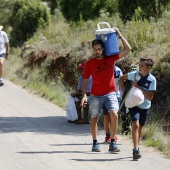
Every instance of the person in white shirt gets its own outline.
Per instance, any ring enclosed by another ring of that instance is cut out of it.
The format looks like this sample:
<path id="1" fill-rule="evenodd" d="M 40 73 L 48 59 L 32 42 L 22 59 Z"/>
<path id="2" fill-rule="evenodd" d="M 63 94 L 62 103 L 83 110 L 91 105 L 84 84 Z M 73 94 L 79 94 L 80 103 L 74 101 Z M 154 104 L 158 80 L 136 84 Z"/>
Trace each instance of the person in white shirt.
<path id="1" fill-rule="evenodd" d="M 8 56 L 9 42 L 8 36 L 7 36 L 6 32 L 2 31 L 3 26 L 0 26 L 0 86 L 4 85 L 3 80 L 2 82 L 3 67 L 4 61 L 6 57 L 7 60 Z"/>

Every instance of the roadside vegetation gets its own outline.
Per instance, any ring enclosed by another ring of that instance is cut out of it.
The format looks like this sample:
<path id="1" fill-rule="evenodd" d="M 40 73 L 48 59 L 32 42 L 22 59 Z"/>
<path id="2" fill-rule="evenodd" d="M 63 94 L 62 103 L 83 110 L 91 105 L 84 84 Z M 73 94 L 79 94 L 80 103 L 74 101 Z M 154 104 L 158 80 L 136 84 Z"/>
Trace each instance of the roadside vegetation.
<path id="1" fill-rule="evenodd" d="M 121 16 L 115 9 L 109 13 L 107 9 L 100 9 L 97 18 L 89 19 L 83 18 L 78 12 L 76 21 L 72 21 L 68 18 L 69 22 L 64 18 L 60 8 L 51 11 L 52 15 L 46 11 L 47 17 L 47 22 L 43 21 L 41 25 L 36 27 L 36 29 L 23 39 L 27 40 L 11 47 L 9 58 L 5 63 L 4 72 L 4 76 L 9 79 L 34 93 L 35 93 L 43 97 L 64 108 L 66 108 L 68 94 L 76 88 L 76 81 L 71 85 L 69 84 L 68 79 L 64 79 L 64 72 L 54 73 L 54 75 L 49 74 L 48 69 L 53 59 L 60 55 L 69 54 L 68 60 L 73 64 L 69 66 L 76 80 L 78 76 L 76 69 L 78 63 L 90 57 L 92 52 L 88 45 L 95 37 L 96 24 L 102 21 L 108 22 L 113 26 L 118 27 L 131 45 L 133 50 L 119 65 L 125 74 L 126 73 L 130 64 L 138 65 L 139 58 L 143 56 L 149 56 L 156 62 L 152 72 L 156 77 L 158 82 L 157 91 L 154 97 L 152 111 L 146 127 L 144 129 L 142 136 L 144 143 L 149 146 L 155 147 L 170 156 L 170 106 L 170 88 L 169 90 L 170 81 L 170 10 L 168 6 L 162 10 L 160 16 L 155 17 L 153 16 L 148 16 L 147 12 L 143 10 L 141 4 L 141 8 L 136 8 L 128 20 L 125 18 L 120 18 L 124 15 L 122 11 Z M 47 52 L 51 52 L 46 59 L 42 61 L 39 65 L 33 66 L 27 66 L 26 63 L 30 60 L 32 51 L 38 52 L 42 50 Z M 9 34 L 13 35 L 11 29 L 7 29 Z M 118 11 L 119 4 L 118 1 L 115 5 Z M 128 60 L 126 69 L 124 62 Z M 94 6 L 94 13 L 98 6 Z M 59 8 L 59 2 L 55 5 Z M 80 14 L 82 9 L 80 3 Z M 82 47 L 83 42 L 86 46 Z M 16 0 L 20 3 L 21 3 L 21 0 Z M 5 28 L 10 27 L 7 24 Z M 7 19 L 5 18 L 4 25 Z"/>

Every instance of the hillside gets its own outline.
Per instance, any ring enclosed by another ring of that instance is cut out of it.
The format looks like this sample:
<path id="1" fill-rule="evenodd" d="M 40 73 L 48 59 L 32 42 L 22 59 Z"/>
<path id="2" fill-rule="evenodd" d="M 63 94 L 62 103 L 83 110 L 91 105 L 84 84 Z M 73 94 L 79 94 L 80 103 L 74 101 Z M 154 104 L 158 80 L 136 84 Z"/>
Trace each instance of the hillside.
<path id="1" fill-rule="evenodd" d="M 124 61 L 117 63 L 124 73 L 128 71 L 131 64 L 138 65 L 138 61 L 140 57 L 145 56 L 151 57 L 154 61 L 155 65 L 152 72 L 157 77 L 158 85 L 158 89 L 153 102 L 156 108 L 155 111 L 161 112 L 162 116 L 162 106 L 164 109 L 164 104 L 168 102 L 169 91 L 163 91 L 163 89 L 167 89 L 169 81 L 167 79 L 170 73 L 168 72 L 169 64 L 170 52 L 169 45 L 170 47 L 169 39 L 170 33 L 169 29 L 170 25 L 170 16 L 168 11 L 161 19 L 156 22 L 154 20 L 150 22 L 146 20 L 142 21 L 141 20 L 135 21 L 135 20 L 128 22 L 125 26 L 122 22 L 121 19 L 117 16 L 109 18 L 109 17 L 103 15 L 98 19 L 94 21 L 81 22 L 78 26 L 74 25 L 68 25 L 62 17 L 61 13 L 58 13 L 58 16 L 54 17 L 50 25 L 47 29 L 43 30 L 39 30 L 29 41 L 25 43 L 21 50 L 21 57 L 24 63 L 24 68 L 21 64 L 21 70 L 25 68 L 29 68 L 33 71 L 32 69 L 37 67 L 43 69 L 41 65 L 47 69 L 45 74 L 52 78 L 53 77 L 58 79 L 62 77 L 62 82 L 66 86 L 68 85 L 74 88 L 76 87 L 77 74 L 76 69 L 77 63 L 78 63 L 91 57 L 91 50 L 90 41 L 95 38 L 95 32 L 97 23 L 103 21 L 109 22 L 113 26 L 117 26 L 130 43 L 132 47 L 132 51 Z M 158 104 L 160 108 L 157 107 Z"/>

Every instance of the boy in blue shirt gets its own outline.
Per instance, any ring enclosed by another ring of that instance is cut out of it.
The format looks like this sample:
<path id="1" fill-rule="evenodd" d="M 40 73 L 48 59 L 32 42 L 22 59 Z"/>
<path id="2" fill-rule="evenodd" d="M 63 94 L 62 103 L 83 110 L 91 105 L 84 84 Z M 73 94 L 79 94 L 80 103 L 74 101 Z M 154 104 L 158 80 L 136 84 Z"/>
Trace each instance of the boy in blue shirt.
<path id="1" fill-rule="evenodd" d="M 139 88 L 142 92 L 144 96 L 144 102 L 141 104 L 132 108 L 129 108 L 130 115 L 132 120 L 132 136 L 134 148 L 133 151 L 133 159 L 136 160 L 142 157 L 139 151 L 139 141 L 141 136 L 142 128 L 144 125 L 149 114 L 150 109 L 151 105 L 151 101 L 153 98 L 154 94 L 156 90 L 156 80 L 154 76 L 150 73 L 150 70 L 154 64 L 152 59 L 146 58 L 141 58 L 139 64 L 139 72 L 138 70 L 133 72 L 131 72 L 121 77 L 119 82 L 120 88 L 122 91 L 123 93 L 124 89 L 124 81 L 127 80 L 131 80 L 134 87 Z"/>

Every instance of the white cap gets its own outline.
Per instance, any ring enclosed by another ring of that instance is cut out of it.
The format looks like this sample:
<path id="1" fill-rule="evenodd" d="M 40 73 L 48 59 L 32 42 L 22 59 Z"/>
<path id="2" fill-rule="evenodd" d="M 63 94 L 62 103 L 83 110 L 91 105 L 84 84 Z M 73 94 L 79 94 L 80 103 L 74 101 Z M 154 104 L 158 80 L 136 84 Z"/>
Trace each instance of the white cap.
<path id="1" fill-rule="evenodd" d="M 0 26 L 0 32 L 3 28 L 3 26 Z"/>

